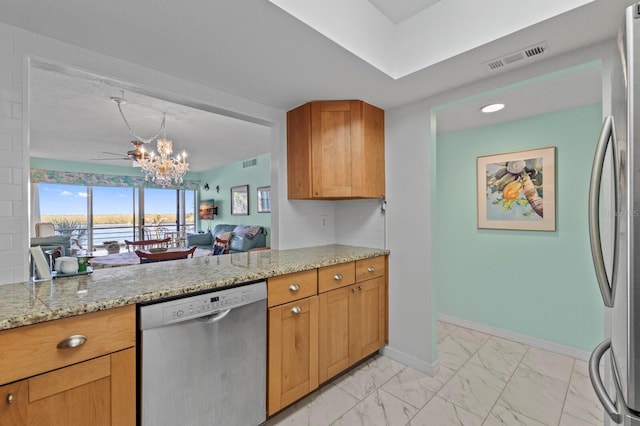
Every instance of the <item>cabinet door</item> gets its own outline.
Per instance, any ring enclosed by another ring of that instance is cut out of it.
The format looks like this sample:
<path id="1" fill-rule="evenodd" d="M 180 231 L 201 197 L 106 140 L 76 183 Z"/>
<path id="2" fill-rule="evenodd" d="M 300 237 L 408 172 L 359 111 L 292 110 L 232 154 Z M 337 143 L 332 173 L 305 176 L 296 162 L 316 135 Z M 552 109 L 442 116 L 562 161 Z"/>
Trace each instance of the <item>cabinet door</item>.
<path id="1" fill-rule="evenodd" d="M 135 349 L 131 348 L 113 354 L 104 356 L 39 375 L 17 382 L 0 387 L 0 397 L 4 400 L 0 407 L 0 424 L 10 426 L 27 425 L 31 426 L 40 425 L 54 426 L 59 425 L 136 425 Z"/>
<path id="2" fill-rule="evenodd" d="M 269 364 L 268 379 L 268 413 L 272 414 L 307 394 L 318 387 L 318 297 L 314 296 L 269 309 L 268 320 Z"/>
<path id="3" fill-rule="evenodd" d="M 351 292 L 355 291 L 354 287 L 344 287 L 318 295 L 319 301 L 319 382 L 321 383 L 325 381 L 346 369 L 349 365 L 349 300 Z"/>
<path id="4" fill-rule="evenodd" d="M 24 380 L 6 385 L 0 387 L 0 425 L 20 426 L 28 424 L 28 380 Z"/>
<path id="5" fill-rule="evenodd" d="M 355 284 L 351 287 L 355 290 L 351 293 L 349 310 L 350 348 L 349 352 L 350 358 L 350 364 L 354 363 L 379 349 L 384 345 L 385 337 L 385 299 L 384 297 L 385 285 L 384 277 L 378 277 Z"/>
<path id="6" fill-rule="evenodd" d="M 334 101 L 332 102 L 312 102 L 311 107 L 311 122 L 312 194 L 314 198 L 350 197 L 352 193 L 352 145 L 355 141 L 351 138 L 357 138 L 361 134 L 360 127 L 360 108 L 352 108 L 351 101 Z"/>

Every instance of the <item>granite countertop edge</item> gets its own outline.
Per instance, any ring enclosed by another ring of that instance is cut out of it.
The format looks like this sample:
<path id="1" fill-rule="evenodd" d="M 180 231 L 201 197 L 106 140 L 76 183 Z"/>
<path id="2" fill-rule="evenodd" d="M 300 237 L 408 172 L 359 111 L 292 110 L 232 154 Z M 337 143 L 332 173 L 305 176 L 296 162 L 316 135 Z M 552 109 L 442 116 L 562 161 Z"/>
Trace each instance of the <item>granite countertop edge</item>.
<path id="1" fill-rule="evenodd" d="M 8 329 L 110 309 L 128 305 L 149 302 L 268 278 L 390 254 L 390 250 L 339 245 L 328 245 L 286 250 L 266 250 L 234 255 L 228 255 L 123 267 L 100 269 L 91 274 L 35 283 L 27 282 L 0 286 L 0 298 L 10 301 L 6 304 L 0 304 L 0 330 Z M 171 284 L 157 279 L 164 278 L 175 281 Z M 267 258 L 266 265 L 260 265 Z"/>

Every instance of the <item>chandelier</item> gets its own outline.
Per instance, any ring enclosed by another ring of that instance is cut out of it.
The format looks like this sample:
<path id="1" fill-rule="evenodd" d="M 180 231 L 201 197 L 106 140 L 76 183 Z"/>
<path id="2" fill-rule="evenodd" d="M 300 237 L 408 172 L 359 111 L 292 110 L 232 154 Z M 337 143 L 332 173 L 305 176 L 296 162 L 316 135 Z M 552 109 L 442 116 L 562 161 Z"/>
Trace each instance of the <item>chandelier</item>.
<path id="1" fill-rule="evenodd" d="M 166 139 L 165 123 L 166 119 L 165 113 L 163 113 L 163 117 L 159 128 L 155 135 L 150 138 L 142 138 L 134 133 L 122 110 L 122 105 L 126 103 L 123 91 L 123 97 L 114 97 L 110 98 L 118 105 L 118 108 L 130 134 L 140 142 L 147 143 L 157 140 L 157 146 L 158 156 L 152 151 L 147 155 L 143 146 L 141 149 L 142 154 L 135 160 L 142 170 L 145 175 L 145 181 L 151 181 L 165 188 L 170 185 L 173 181 L 177 184 L 182 184 L 184 176 L 189 169 L 189 165 L 186 161 L 186 154 L 184 151 L 176 156 L 172 157 L 173 149 L 173 141 Z M 164 138 L 158 138 L 161 132 Z"/>
<path id="2" fill-rule="evenodd" d="M 189 165 L 186 161 L 186 155 L 185 151 L 172 158 L 173 148 L 173 142 L 164 138 L 157 140 L 157 146 L 158 156 L 152 151 L 148 156 L 144 155 L 144 148 L 142 148 L 143 154 L 137 161 L 145 175 L 145 181 L 151 181 L 165 188 L 171 184 L 172 180 L 177 184 L 182 184 L 184 175 L 189 169 Z"/>

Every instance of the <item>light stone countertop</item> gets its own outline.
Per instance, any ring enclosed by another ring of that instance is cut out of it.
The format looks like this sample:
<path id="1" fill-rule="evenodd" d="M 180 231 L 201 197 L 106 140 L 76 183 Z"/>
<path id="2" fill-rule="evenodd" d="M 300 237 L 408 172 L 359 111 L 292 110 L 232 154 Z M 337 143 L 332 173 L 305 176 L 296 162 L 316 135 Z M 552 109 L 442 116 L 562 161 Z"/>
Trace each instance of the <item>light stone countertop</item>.
<path id="1" fill-rule="evenodd" d="M 339 245 L 327 245 L 314 247 L 284 250 L 267 250 L 136 265 L 94 270 L 92 274 L 75 276 L 34 283 L 29 282 L 4 285 L 0 285 L 0 330 L 83 314 L 126 305 L 156 300 L 275 276 L 389 254 L 389 250 Z"/>

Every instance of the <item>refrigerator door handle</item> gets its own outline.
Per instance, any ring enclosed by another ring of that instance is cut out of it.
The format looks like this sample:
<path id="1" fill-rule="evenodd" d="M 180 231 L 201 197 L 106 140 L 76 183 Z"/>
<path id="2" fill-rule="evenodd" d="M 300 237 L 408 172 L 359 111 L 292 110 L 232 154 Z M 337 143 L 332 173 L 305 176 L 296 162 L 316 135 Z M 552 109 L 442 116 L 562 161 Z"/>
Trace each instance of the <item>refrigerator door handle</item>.
<path id="1" fill-rule="evenodd" d="M 589 362 L 589 374 L 591 382 L 597 396 L 610 418 L 617 424 L 621 423 L 622 418 L 620 413 L 608 393 L 604 385 L 601 377 L 599 368 L 601 359 L 605 353 L 611 346 L 611 339 L 606 339 L 595 348 L 590 357 Z"/>
<path id="2" fill-rule="evenodd" d="M 594 263 L 597 280 L 605 306 L 613 308 L 615 278 L 617 259 L 618 245 L 616 240 L 618 236 L 619 222 L 618 206 L 619 194 L 617 155 L 617 142 L 613 116 L 607 116 L 604 121 L 594 157 L 589 190 L 589 216 L 588 220 L 591 250 Z M 603 254 L 600 227 L 600 189 L 606 151 L 610 141 L 612 145 L 614 184 L 614 201 L 615 209 L 613 213 L 614 219 L 614 233 L 612 279 L 607 276 Z"/>

